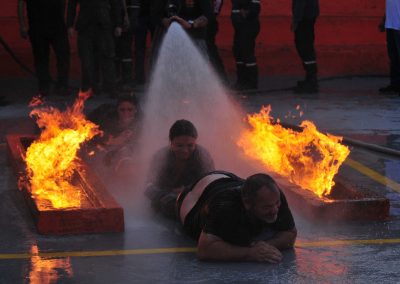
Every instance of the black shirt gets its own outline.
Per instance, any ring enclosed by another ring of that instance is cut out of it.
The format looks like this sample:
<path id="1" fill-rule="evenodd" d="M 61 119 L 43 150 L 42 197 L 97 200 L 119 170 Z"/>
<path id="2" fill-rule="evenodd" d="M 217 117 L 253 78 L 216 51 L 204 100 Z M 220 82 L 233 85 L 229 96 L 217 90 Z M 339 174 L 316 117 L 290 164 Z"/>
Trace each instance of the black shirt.
<path id="1" fill-rule="evenodd" d="M 215 181 L 208 185 L 203 195 L 198 203 L 200 208 L 191 211 L 188 215 L 184 226 L 190 235 L 197 240 L 202 230 L 207 233 L 217 236 L 227 242 L 235 245 L 246 246 L 251 244 L 260 235 L 269 232 L 287 231 L 293 229 L 295 226 L 294 220 L 285 197 L 282 191 L 280 191 L 281 201 L 277 219 L 274 223 L 267 223 L 250 216 L 244 207 L 241 197 L 241 188 L 245 181 L 235 176 L 228 178 L 223 178 Z"/>

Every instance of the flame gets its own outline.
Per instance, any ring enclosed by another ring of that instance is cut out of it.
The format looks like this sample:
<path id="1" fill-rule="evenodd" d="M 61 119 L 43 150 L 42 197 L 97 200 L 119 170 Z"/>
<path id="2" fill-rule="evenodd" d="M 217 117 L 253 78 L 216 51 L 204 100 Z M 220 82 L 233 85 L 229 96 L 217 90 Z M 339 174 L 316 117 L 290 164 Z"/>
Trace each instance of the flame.
<path id="1" fill-rule="evenodd" d="M 298 132 L 283 127 L 279 124 L 273 124 L 270 115 L 271 107 L 267 106 L 262 108 L 259 114 L 248 115 L 248 121 L 252 129 L 243 131 L 237 143 L 243 149 L 245 154 L 253 159 L 260 160 L 267 169 L 280 175 L 286 177 L 292 182 L 304 189 L 310 190 L 320 197 L 329 195 L 334 183 L 333 179 L 341 165 L 350 153 L 349 148 L 341 144 L 342 137 L 319 133 L 315 125 L 309 121 L 304 121 L 301 123 L 302 131 Z"/>
<path id="2" fill-rule="evenodd" d="M 72 108 L 67 108 L 64 112 L 52 107 L 45 107 L 33 109 L 30 115 L 36 117 L 38 126 L 43 130 L 38 140 L 33 142 L 27 150 L 25 159 L 27 166 L 27 171 L 30 184 L 30 189 L 32 196 L 42 210 L 48 209 L 48 205 L 41 205 L 50 202 L 51 206 L 59 209 L 63 208 L 80 207 L 81 199 L 81 190 L 75 186 L 71 184 L 72 177 L 79 164 L 79 159 L 76 155 L 82 143 L 90 139 L 95 135 L 100 133 L 97 125 L 85 119 L 83 112 L 84 103 L 90 94 L 81 92 L 79 95 Z"/>

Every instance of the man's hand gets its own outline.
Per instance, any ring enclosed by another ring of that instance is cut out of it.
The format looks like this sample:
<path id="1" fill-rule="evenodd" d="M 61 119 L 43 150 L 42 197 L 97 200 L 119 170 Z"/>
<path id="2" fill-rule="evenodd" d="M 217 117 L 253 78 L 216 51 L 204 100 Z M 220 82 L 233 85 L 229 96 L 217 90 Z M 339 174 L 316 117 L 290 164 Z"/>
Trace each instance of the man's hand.
<path id="1" fill-rule="evenodd" d="M 191 24 L 189 22 L 178 16 L 172 16 L 170 19 L 173 21 L 175 21 L 179 23 L 184 29 L 189 29 L 191 28 Z"/>
<path id="2" fill-rule="evenodd" d="M 257 242 L 250 247 L 248 256 L 251 261 L 265 262 L 276 263 L 280 262 L 282 259 L 282 255 L 280 251 L 277 248 L 262 241 L 258 242 Z"/>
<path id="3" fill-rule="evenodd" d="M 163 26 L 166 28 L 168 28 L 172 22 L 172 19 L 170 18 L 163 18 L 162 21 Z"/>

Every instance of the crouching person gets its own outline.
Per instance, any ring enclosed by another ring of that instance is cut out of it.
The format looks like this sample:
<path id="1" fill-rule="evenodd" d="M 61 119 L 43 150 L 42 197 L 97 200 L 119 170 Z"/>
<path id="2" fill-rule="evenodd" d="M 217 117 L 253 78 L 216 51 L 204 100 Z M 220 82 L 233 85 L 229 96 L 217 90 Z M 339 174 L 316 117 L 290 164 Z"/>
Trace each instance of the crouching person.
<path id="1" fill-rule="evenodd" d="M 198 250 L 197 255 L 200 260 L 243 261 L 253 261 L 277 263 L 282 260 L 281 250 L 292 248 L 296 240 L 297 232 L 292 214 L 284 195 L 274 180 L 266 174 L 255 174 L 244 180 L 230 173 L 216 171 L 206 175 L 194 184 L 194 186 L 183 191 L 178 198 L 177 203 L 179 217 L 184 229 L 190 236 L 198 241 Z"/>

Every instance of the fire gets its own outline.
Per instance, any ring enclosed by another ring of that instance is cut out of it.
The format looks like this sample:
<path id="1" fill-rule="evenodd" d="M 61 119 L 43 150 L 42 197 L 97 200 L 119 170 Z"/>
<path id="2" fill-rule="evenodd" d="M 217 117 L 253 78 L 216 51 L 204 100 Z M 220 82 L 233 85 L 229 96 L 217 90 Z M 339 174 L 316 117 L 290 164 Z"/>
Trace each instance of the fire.
<path id="1" fill-rule="evenodd" d="M 302 131 L 298 132 L 283 127 L 279 124 L 272 124 L 272 118 L 270 115 L 271 107 L 267 106 L 262 108 L 259 114 L 248 115 L 248 121 L 252 129 L 243 131 L 237 143 L 244 151 L 246 155 L 254 159 L 261 161 L 268 170 L 276 173 L 287 178 L 292 182 L 304 189 L 311 190 L 320 197 L 329 195 L 334 183 L 333 179 L 341 165 L 350 153 L 349 148 L 341 144 L 342 137 L 335 136 L 328 134 L 326 135 L 319 132 L 311 121 L 304 121 L 301 123 Z"/>
<path id="2" fill-rule="evenodd" d="M 39 139 L 33 142 L 27 150 L 25 159 L 32 197 L 39 202 L 37 203 L 42 210 L 49 209 L 49 205 L 42 205 L 50 202 L 50 207 L 59 209 L 63 208 L 80 207 L 81 199 L 81 190 L 71 183 L 74 172 L 79 166 L 79 159 L 76 154 L 82 143 L 90 139 L 95 135 L 100 133 L 97 125 L 85 119 L 83 112 L 84 101 L 88 98 L 89 94 L 85 93 L 80 93 L 72 108 L 67 108 L 64 112 L 52 107 L 45 107 L 33 109 L 30 115 L 36 117 L 38 126 L 42 129 Z"/>

